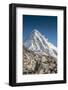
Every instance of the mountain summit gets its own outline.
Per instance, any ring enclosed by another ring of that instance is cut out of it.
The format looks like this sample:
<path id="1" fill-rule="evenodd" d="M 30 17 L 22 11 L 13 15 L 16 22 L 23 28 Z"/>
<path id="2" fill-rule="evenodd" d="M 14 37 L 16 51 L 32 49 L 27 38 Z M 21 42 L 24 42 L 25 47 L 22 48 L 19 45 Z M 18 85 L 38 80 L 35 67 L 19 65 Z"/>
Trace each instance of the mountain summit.
<path id="1" fill-rule="evenodd" d="M 55 46 L 50 42 L 49 42 L 47 38 L 45 38 L 45 36 L 40 33 L 37 29 L 34 29 L 31 33 L 27 40 L 24 42 L 24 46 L 29 50 L 33 51 L 38 54 L 43 54 L 54 57 L 56 58 L 57 56 L 57 47 Z"/>

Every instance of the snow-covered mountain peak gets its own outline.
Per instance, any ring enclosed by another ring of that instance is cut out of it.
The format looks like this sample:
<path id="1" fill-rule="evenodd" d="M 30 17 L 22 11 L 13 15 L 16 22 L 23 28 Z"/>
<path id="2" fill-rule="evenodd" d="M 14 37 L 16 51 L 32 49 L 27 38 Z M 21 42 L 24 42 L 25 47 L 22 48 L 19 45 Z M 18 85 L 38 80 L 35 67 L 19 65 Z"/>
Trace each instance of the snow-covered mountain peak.
<path id="1" fill-rule="evenodd" d="M 31 32 L 30 37 L 31 39 L 35 39 L 36 36 L 36 39 L 45 39 L 45 41 L 49 40 L 43 36 L 45 35 L 43 35 L 36 29 L 35 29 Z"/>
<path id="2" fill-rule="evenodd" d="M 35 29 L 31 32 L 33 33 L 37 33 L 40 32 L 36 29 Z"/>
<path id="3" fill-rule="evenodd" d="M 45 38 L 45 36 L 40 33 L 37 29 L 34 29 L 31 33 L 27 40 L 24 42 L 24 46 L 30 50 L 34 51 L 35 53 L 39 53 L 44 54 L 42 53 L 55 57 L 57 56 L 57 49 L 53 44 L 49 42 L 47 38 Z"/>
<path id="4" fill-rule="evenodd" d="M 31 32 L 31 36 L 41 36 L 41 33 L 36 29 L 35 29 Z"/>

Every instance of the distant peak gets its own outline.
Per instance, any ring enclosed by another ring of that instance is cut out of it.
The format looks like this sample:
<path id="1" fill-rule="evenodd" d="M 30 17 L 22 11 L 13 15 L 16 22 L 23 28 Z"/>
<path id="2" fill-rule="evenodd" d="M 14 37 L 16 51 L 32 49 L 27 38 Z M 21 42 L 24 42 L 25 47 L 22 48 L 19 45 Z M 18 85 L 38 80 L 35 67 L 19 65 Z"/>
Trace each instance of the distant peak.
<path id="1" fill-rule="evenodd" d="M 36 29 L 33 29 L 32 33 L 33 32 L 40 32 Z"/>
<path id="2" fill-rule="evenodd" d="M 34 34 L 37 33 L 39 34 L 40 33 L 37 29 L 33 29 L 34 30 L 30 33 Z"/>
<path id="3" fill-rule="evenodd" d="M 33 30 L 34 32 L 38 32 L 38 30 L 36 29 Z"/>
<path id="4" fill-rule="evenodd" d="M 45 36 L 36 29 L 34 29 L 31 33 L 32 38 L 34 36 L 44 37 L 42 38 L 44 38 L 48 41 L 47 37 L 46 39 Z"/>

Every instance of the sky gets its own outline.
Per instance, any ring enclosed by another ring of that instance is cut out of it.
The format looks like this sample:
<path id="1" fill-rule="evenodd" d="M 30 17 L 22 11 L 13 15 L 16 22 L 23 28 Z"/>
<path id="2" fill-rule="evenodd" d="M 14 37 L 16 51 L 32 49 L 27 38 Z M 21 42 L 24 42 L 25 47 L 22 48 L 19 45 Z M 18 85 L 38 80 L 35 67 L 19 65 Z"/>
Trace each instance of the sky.
<path id="1" fill-rule="evenodd" d="M 57 16 L 43 16 L 29 15 L 23 15 L 23 37 L 25 42 L 26 38 L 27 40 L 29 36 L 34 29 L 36 29 L 41 33 L 47 38 L 48 38 L 49 41 L 56 46 L 57 46 Z"/>

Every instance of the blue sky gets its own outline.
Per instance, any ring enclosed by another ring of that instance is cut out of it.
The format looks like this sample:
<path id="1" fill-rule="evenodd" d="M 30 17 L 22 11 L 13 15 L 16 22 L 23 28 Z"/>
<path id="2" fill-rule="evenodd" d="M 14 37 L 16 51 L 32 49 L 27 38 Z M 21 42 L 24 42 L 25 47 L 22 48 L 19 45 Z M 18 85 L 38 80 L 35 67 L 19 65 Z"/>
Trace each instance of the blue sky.
<path id="1" fill-rule="evenodd" d="M 35 29 L 36 29 L 40 32 L 47 38 L 48 38 L 48 40 L 56 46 L 57 46 L 57 16 L 41 16 L 27 15 L 23 15 L 23 32 L 24 42 L 27 38 L 28 39 L 29 36 L 31 32 Z"/>

